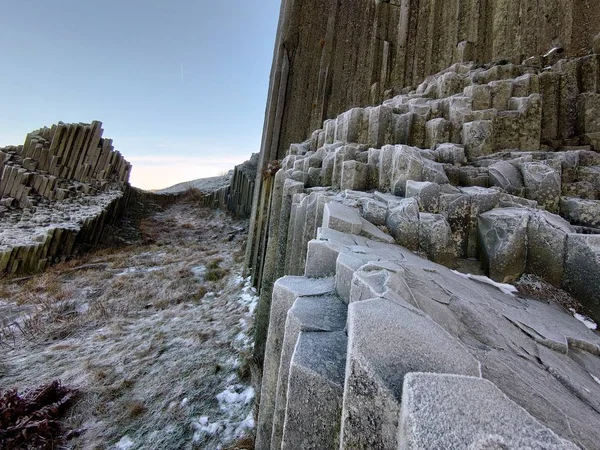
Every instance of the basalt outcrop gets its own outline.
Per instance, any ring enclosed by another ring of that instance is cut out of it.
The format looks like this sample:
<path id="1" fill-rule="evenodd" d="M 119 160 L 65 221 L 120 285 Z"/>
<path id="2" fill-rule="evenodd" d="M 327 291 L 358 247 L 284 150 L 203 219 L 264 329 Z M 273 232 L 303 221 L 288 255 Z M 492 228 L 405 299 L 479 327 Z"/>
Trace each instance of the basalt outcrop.
<path id="1" fill-rule="evenodd" d="M 90 124 L 79 123 L 73 124 L 58 123 L 49 128 L 45 127 L 28 134 L 23 145 L 0 148 L 1 171 L 0 186 L 0 219 L 2 226 L 0 233 L 0 274 L 26 274 L 44 270 L 50 264 L 73 254 L 83 246 L 95 245 L 106 238 L 110 225 L 114 224 L 122 215 L 132 194 L 128 182 L 131 166 L 113 146 L 111 139 L 103 138 L 102 122 L 95 121 Z"/>
<path id="2" fill-rule="evenodd" d="M 433 76 L 424 72 L 421 84 L 372 106 L 340 110 L 288 148 L 280 162 L 271 161 L 257 184 L 247 262 L 261 294 L 257 312 L 255 359 L 263 363 L 256 448 L 381 449 L 482 448 L 598 448 L 600 420 L 600 337 L 555 301 L 522 295 L 510 284 L 524 274 L 532 274 L 572 294 L 597 321 L 600 317 L 600 199 L 600 56 L 594 53 L 560 60 L 556 50 L 518 63 L 457 62 Z M 263 146 L 262 158 L 281 158 L 281 139 L 274 154 Z M 381 9 L 409 5 L 377 2 Z M 288 118 L 283 120 L 292 128 L 297 119 Z M 266 124 L 265 139 L 272 135 Z"/>
<path id="3" fill-rule="evenodd" d="M 235 167 L 231 175 L 229 184 L 213 191 L 204 197 L 202 204 L 207 207 L 218 208 L 227 210 L 240 217 L 250 217 L 252 210 L 252 198 L 254 194 L 255 184 L 259 154 L 255 152 L 249 160 Z"/>

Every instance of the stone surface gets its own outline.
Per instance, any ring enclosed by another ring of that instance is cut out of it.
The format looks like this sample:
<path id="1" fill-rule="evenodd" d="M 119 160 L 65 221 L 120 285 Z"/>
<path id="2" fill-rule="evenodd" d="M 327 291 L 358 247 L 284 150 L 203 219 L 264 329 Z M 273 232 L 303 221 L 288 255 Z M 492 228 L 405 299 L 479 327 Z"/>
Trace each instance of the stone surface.
<path id="1" fill-rule="evenodd" d="M 513 402 L 490 381 L 478 378 L 454 375 L 423 373 L 411 373 L 406 376 L 404 381 L 398 440 L 402 449 L 447 449 L 451 448 L 486 449 L 520 448 L 537 449 L 576 450 L 577 446 L 561 438 L 534 418 L 526 411 Z"/>
<path id="2" fill-rule="evenodd" d="M 411 250 L 417 250 L 419 245 L 419 208 L 418 203 L 415 199 L 409 198 L 400 201 L 399 205 L 389 210 L 386 221 L 387 227 L 397 243 Z"/>
<path id="3" fill-rule="evenodd" d="M 568 220 L 572 224 L 595 228 L 600 228 L 600 201 L 596 200 L 589 200 L 570 197 L 560 197 L 560 211 L 562 216 Z"/>
<path id="4" fill-rule="evenodd" d="M 479 376 L 479 364 L 462 346 L 430 319 L 384 299 L 374 299 L 350 303 L 348 314 L 348 360 L 346 368 L 341 435 L 341 448 L 396 448 L 402 386 L 404 376 L 411 371 L 439 372 Z"/>
<path id="5" fill-rule="evenodd" d="M 600 235 L 591 235 L 569 234 L 567 237 L 566 250 L 566 254 L 564 266 L 564 285 L 565 289 L 582 299 L 582 303 L 594 313 L 596 318 L 600 317 L 600 293 L 598 289 L 600 281 Z"/>
<path id="6" fill-rule="evenodd" d="M 293 357 L 300 335 L 305 332 L 315 332 L 324 333 L 343 330 L 346 322 L 346 306 L 335 295 L 299 297 L 288 312 L 286 321 L 277 382 L 276 401 L 271 436 L 271 446 L 275 448 L 281 447 L 284 433 L 284 424 L 286 417 L 296 416 L 294 421 L 288 423 L 287 438 L 306 430 L 299 423 L 298 414 L 306 418 L 315 416 L 308 411 L 303 409 L 304 402 L 301 395 L 293 391 L 288 397 L 288 383 L 290 379 L 290 367 L 294 366 Z M 334 345 L 334 354 L 330 351 L 323 349 L 321 353 L 314 353 L 313 365 L 328 366 L 322 358 L 329 354 L 330 361 L 341 361 L 335 368 L 336 372 L 331 375 L 333 382 L 339 384 L 338 424 L 341 411 L 341 404 L 343 385 L 343 370 L 345 363 L 345 348 L 346 340 L 344 334 L 343 347 L 340 352 L 339 345 Z M 301 351 L 296 357 L 295 365 L 303 365 L 299 354 L 306 354 Z M 325 372 L 326 380 L 329 373 Z M 297 411 L 294 415 L 293 410 Z"/>
<path id="7" fill-rule="evenodd" d="M 290 399 L 287 404 L 281 449 L 313 449 L 338 448 L 339 438 L 347 339 L 345 332 L 304 332 L 300 333 L 291 363 L 289 379 L 289 393 Z"/>
<path id="8" fill-rule="evenodd" d="M 278 279 L 273 288 L 265 355 L 265 360 L 262 378 L 261 393 L 261 400 L 258 419 L 256 440 L 259 448 L 270 446 L 272 430 L 272 423 L 274 418 L 279 370 L 285 330 L 285 325 L 288 312 L 298 298 L 323 295 L 334 292 L 334 283 L 332 278 L 316 279 L 308 279 L 304 277 L 286 277 Z"/>
<path id="9" fill-rule="evenodd" d="M 524 272 L 527 255 L 527 232 L 530 213 L 526 209 L 508 208 L 500 208 L 480 214 L 478 231 L 483 255 L 483 261 L 492 279 L 502 282 L 510 282 L 515 280 Z"/>

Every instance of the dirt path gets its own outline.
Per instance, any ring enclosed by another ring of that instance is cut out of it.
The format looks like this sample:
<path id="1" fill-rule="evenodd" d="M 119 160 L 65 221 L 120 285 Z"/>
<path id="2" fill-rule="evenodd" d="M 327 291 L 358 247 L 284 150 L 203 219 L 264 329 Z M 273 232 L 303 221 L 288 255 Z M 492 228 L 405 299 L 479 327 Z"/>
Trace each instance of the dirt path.
<path id="1" fill-rule="evenodd" d="M 15 387 L 26 389 L 57 378 L 81 392 L 64 426 L 82 433 L 66 443 L 67 448 L 86 449 L 190 449 L 251 448 L 232 445 L 251 433 L 253 392 L 250 383 L 247 359 L 250 353 L 250 321 L 256 298 L 247 281 L 242 278 L 242 260 L 247 221 L 233 219 L 225 214 L 199 208 L 190 203 L 181 203 L 142 221 L 143 243 L 122 248 L 98 251 L 78 260 L 56 266 L 46 273 L 18 282 L 6 280 L 0 283 L 0 390 Z"/>

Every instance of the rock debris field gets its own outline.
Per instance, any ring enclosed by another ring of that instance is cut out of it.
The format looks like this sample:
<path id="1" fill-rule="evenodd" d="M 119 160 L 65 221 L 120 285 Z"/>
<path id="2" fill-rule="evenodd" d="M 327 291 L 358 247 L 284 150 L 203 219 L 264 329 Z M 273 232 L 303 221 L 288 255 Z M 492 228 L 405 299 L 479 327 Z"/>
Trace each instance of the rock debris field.
<path id="1" fill-rule="evenodd" d="M 0 391 L 15 388 L 26 390 L 57 379 L 79 393 L 63 422 L 63 437 L 49 443 L 49 448 L 92 449 L 204 449 L 249 448 L 254 421 L 252 413 L 254 391 L 250 384 L 251 319 L 256 303 L 255 293 L 248 280 L 242 277 L 243 246 L 246 238 L 247 221 L 234 219 L 223 213 L 201 208 L 191 201 L 178 203 L 143 220 L 140 225 L 142 241 L 119 248 L 104 248 L 56 266 L 44 273 L 30 277 L 1 280 L 0 288 Z"/>

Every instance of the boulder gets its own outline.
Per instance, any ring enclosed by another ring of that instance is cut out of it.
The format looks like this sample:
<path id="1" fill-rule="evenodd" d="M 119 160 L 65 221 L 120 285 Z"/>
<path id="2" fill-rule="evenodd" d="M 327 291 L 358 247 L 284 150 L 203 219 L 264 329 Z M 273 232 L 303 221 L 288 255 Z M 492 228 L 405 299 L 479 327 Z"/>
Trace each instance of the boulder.
<path id="1" fill-rule="evenodd" d="M 572 197 L 560 197 L 560 212 L 561 216 L 568 220 L 571 224 L 594 228 L 600 228 L 600 201 L 596 200 L 589 200 Z"/>
<path id="2" fill-rule="evenodd" d="M 278 446 L 276 440 L 271 448 L 333 449 L 338 448 L 339 444 L 347 339 L 345 332 L 318 332 L 302 331 L 299 335 L 290 366 L 289 374 L 288 401 L 286 405 L 284 426 L 281 447 Z"/>
<path id="3" fill-rule="evenodd" d="M 420 210 L 425 212 L 436 213 L 439 211 L 439 199 L 441 191 L 440 184 L 429 182 L 422 182 L 410 180 L 406 182 L 406 197 L 408 198 L 413 197 L 418 201 Z"/>
<path id="4" fill-rule="evenodd" d="M 561 182 L 562 184 L 560 171 L 542 162 L 531 162 L 522 164 L 521 167 L 526 196 L 529 199 L 537 201 L 540 206 L 553 213 L 558 213 L 559 209 L 559 203 L 562 189 Z"/>
<path id="5" fill-rule="evenodd" d="M 462 141 L 465 147 L 465 151 L 468 161 L 472 160 L 481 156 L 492 154 L 494 150 L 494 129 L 493 122 L 488 120 L 481 120 L 464 123 L 462 130 Z"/>
<path id="6" fill-rule="evenodd" d="M 480 365 L 466 350 L 459 341 L 453 338 L 431 319 L 422 314 L 381 298 L 350 303 L 348 313 L 348 348 L 345 380 L 340 448 L 363 448 L 394 449 L 398 448 L 397 434 L 403 381 L 406 374 L 414 371 L 433 372 L 480 376 Z"/>
<path id="7" fill-rule="evenodd" d="M 426 255 L 429 260 L 448 266 L 452 263 L 456 253 L 454 249 L 454 245 L 451 228 L 448 222 L 442 214 L 419 213 L 419 245 L 420 251 Z"/>
<path id="8" fill-rule="evenodd" d="M 575 232 L 574 228 L 566 221 L 559 216 L 540 210 L 536 210 L 532 212 L 527 228 L 527 255 L 526 272 L 539 276 L 557 287 L 561 286 L 563 278 L 567 235 Z"/>
<path id="9" fill-rule="evenodd" d="M 566 256 L 564 266 L 564 278 L 563 285 L 565 289 L 571 293 L 583 303 L 592 313 L 596 321 L 600 321 L 600 291 L 597 286 L 600 286 L 600 235 L 569 234 L 567 237 L 566 252 Z"/>
<path id="10" fill-rule="evenodd" d="M 362 227 L 362 223 L 359 216 L 355 210 L 339 203 L 335 202 L 331 202 L 324 205 L 323 220 L 323 227 L 330 228 L 342 232 L 353 234 L 360 234 Z"/>
<path id="11" fill-rule="evenodd" d="M 418 202 L 412 198 L 408 198 L 400 201 L 399 205 L 389 210 L 386 221 L 387 227 L 397 243 L 413 251 L 417 250 L 419 246 L 419 209 Z"/>
<path id="12" fill-rule="evenodd" d="M 480 247 L 484 264 L 489 273 L 491 279 L 501 282 L 510 282 L 516 280 L 525 270 L 527 255 L 527 230 L 530 214 L 529 210 L 514 208 L 498 208 L 479 215 L 478 233 L 480 242 Z"/>
<path id="13" fill-rule="evenodd" d="M 295 301 L 287 316 L 281 354 L 277 386 L 276 403 L 273 419 L 273 424 L 271 440 L 271 447 L 280 449 L 283 436 L 284 423 L 285 419 L 295 415 L 297 419 L 309 415 L 314 417 L 310 409 L 304 410 L 302 406 L 305 402 L 303 396 L 293 392 L 288 396 L 288 382 L 293 371 L 289 368 L 294 366 L 293 357 L 298 364 L 297 343 L 302 332 L 318 331 L 324 334 L 334 331 L 342 331 L 345 326 L 347 312 L 346 307 L 337 296 L 333 295 L 301 297 Z M 343 386 L 342 386 L 345 361 L 345 347 L 346 339 L 343 339 L 344 346 L 335 357 L 341 361 L 341 369 L 338 362 L 336 373 L 342 372 L 337 378 L 339 385 L 337 398 L 338 402 L 337 422 L 339 427 Z M 288 426 L 288 437 L 302 431 L 303 428 L 298 426 L 301 422 L 290 422 Z M 321 362 L 328 352 L 324 350 L 320 355 L 314 354 L 313 363 Z"/>
<path id="14" fill-rule="evenodd" d="M 524 187 L 523 178 L 520 171 L 513 165 L 505 161 L 500 161 L 489 166 L 489 176 L 490 184 L 501 188 L 510 194 L 522 195 Z"/>

